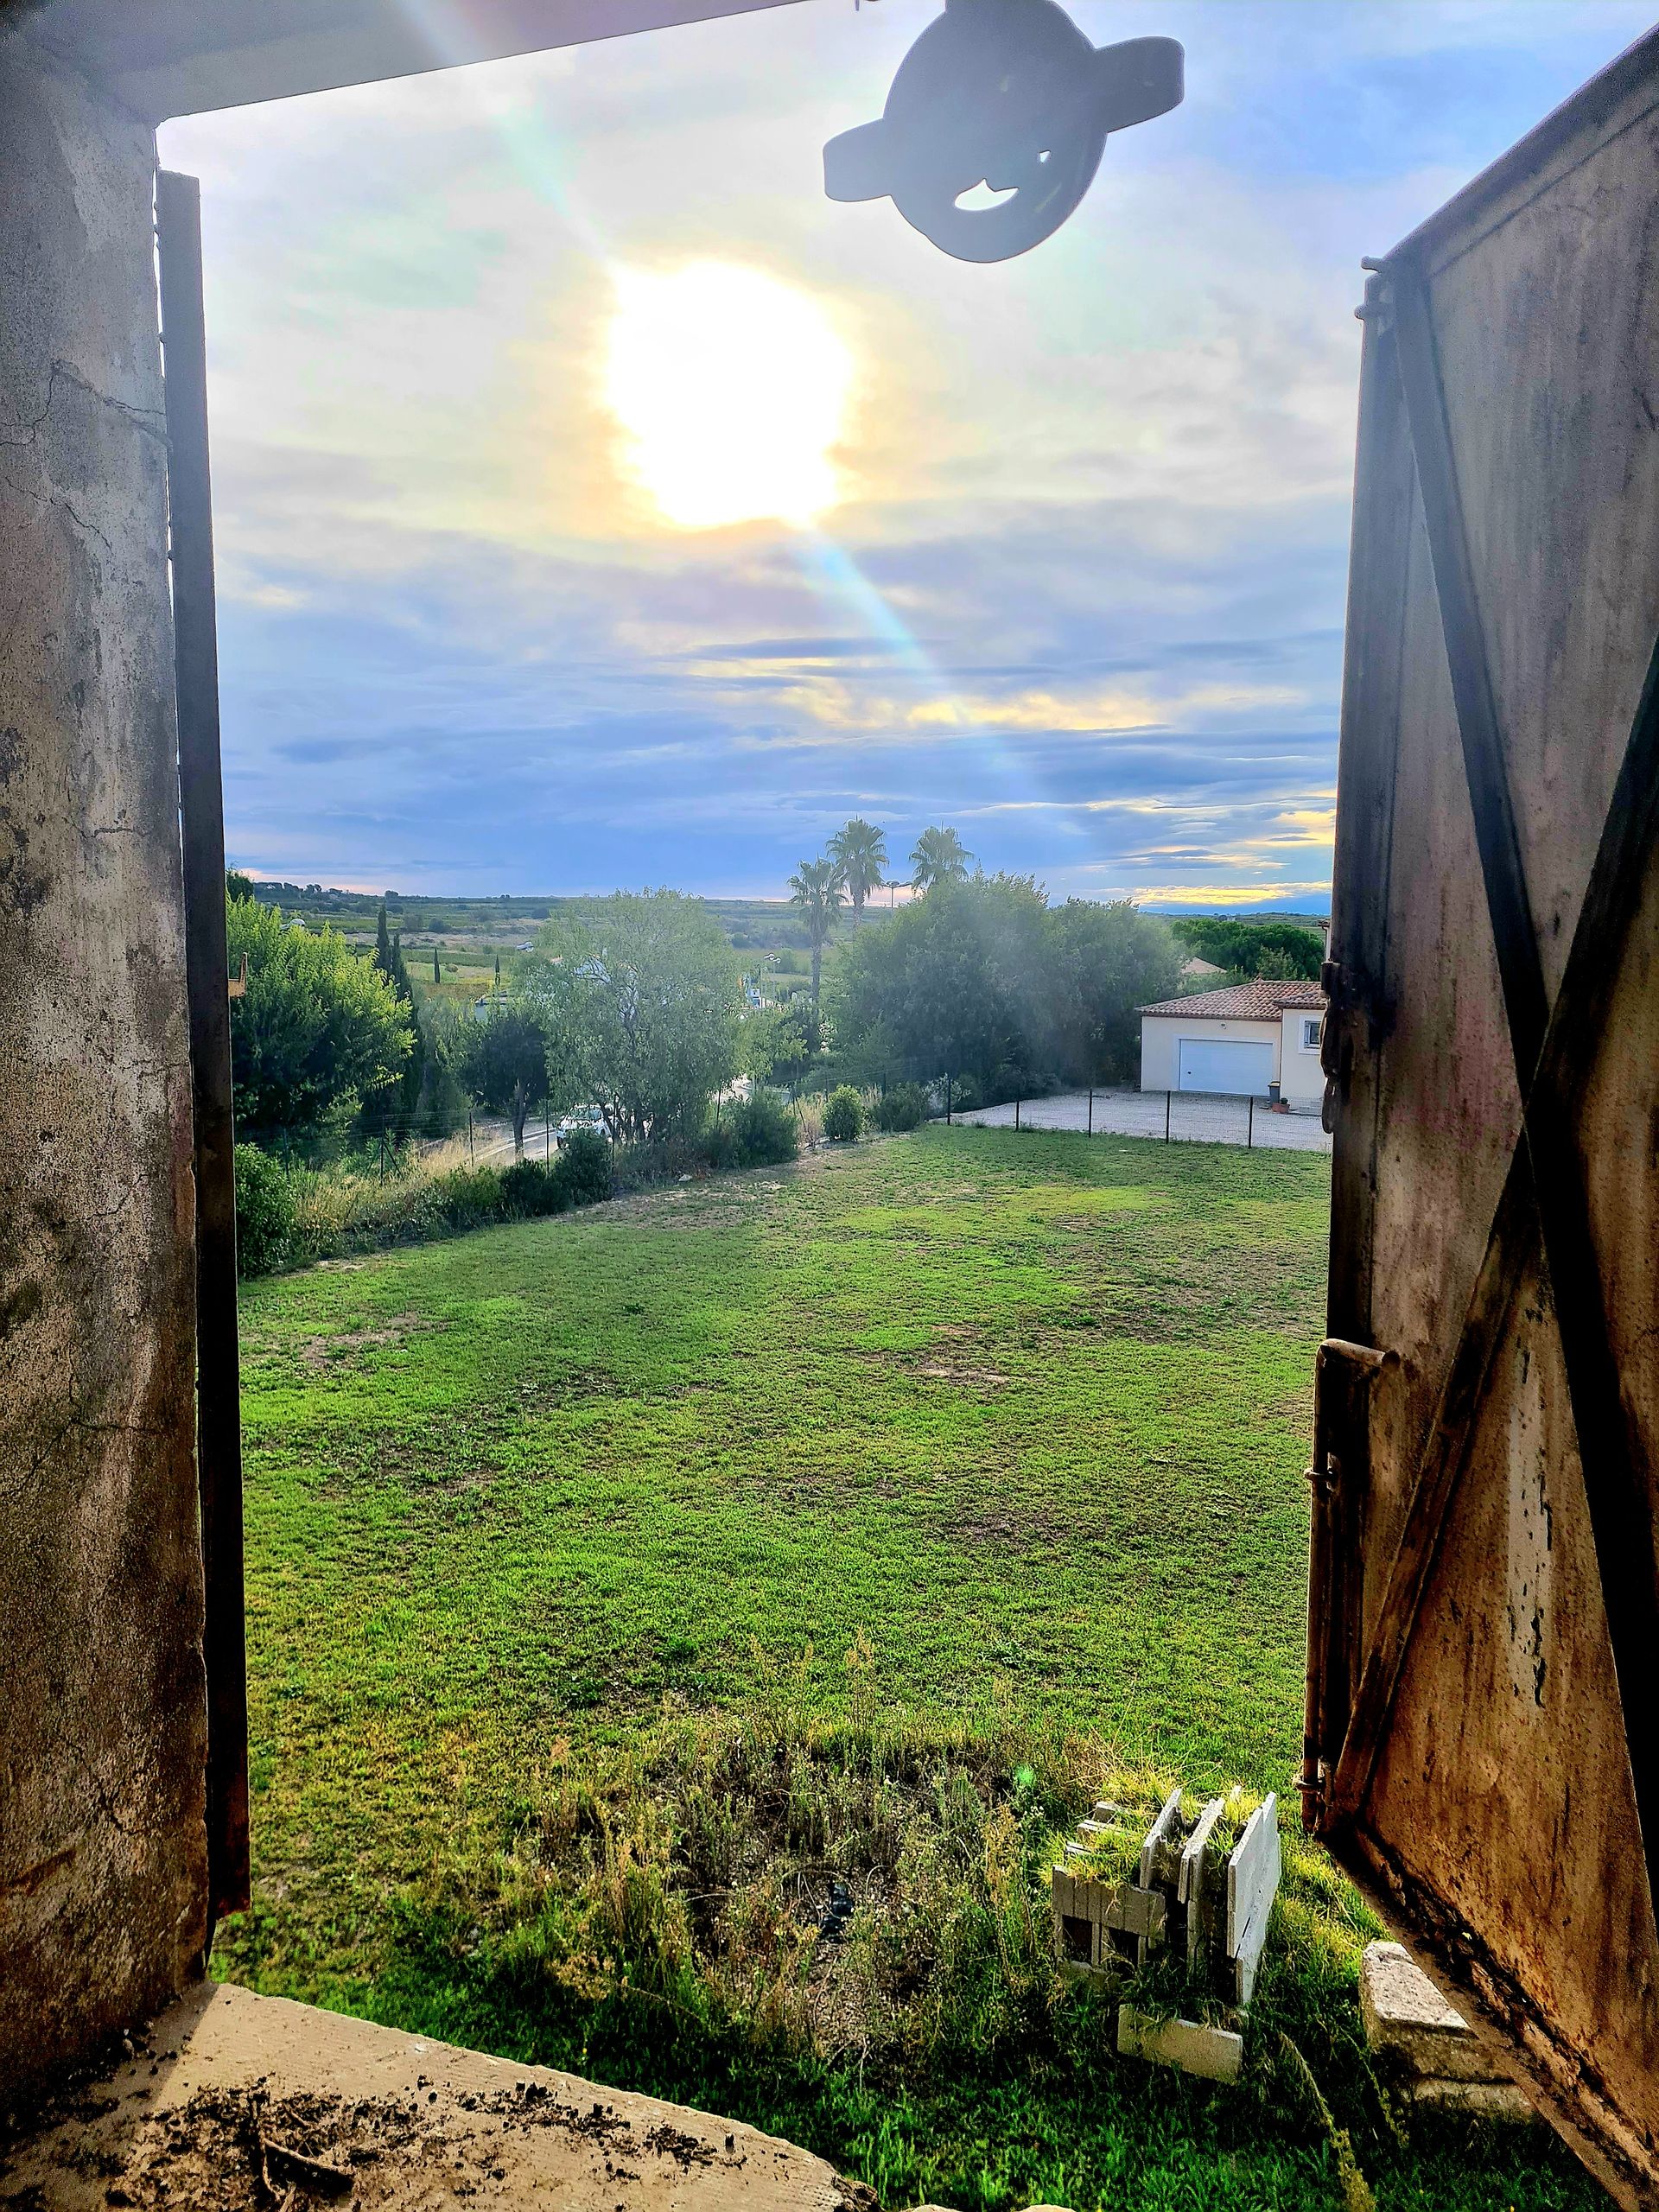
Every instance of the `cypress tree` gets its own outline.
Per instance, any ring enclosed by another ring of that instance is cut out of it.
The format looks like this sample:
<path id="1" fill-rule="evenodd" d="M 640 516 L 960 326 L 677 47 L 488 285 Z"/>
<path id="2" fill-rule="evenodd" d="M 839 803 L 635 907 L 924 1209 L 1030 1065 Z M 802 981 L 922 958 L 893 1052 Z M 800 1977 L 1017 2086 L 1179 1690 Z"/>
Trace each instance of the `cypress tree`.
<path id="1" fill-rule="evenodd" d="M 429 1047 L 418 1014 L 401 947 L 401 932 L 391 933 L 384 898 L 378 910 L 373 966 L 386 977 L 401 1005 L 406 1009 L 413 1035 L 414 1050 L 395 1084 L 364 1101 L 363 1124 L 375 1135 L 390 1135 L 395 1142 L 404 1141 L 412 1129 L 425 1071 Z M 390 1126 L 379 1117 L 390 1115 Z"/>
<path id="2" fill-rule="evenodd" d="M 401 932 L 391 937 L 390 959 L 387 972 L 395 991 L 402 1001 L 413 1007 L 412 989 L 401 948 Z"/>

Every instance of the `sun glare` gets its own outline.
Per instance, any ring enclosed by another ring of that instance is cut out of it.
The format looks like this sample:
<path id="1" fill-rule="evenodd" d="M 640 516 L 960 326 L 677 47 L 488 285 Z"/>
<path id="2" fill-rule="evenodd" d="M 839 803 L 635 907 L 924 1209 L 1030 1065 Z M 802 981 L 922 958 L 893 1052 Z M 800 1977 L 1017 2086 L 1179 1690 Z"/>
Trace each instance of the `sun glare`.
<path id="1" fill-rule="evenodd" d="M 609 404 L 625 435 L 624 465 L 671 524 L 683 529 L 708 529 L 764 518 L 804 524 L 834 505 L 839 493 L 831 454 L 840 433 L 852 364 L 823 311 L 808 296 L 760 271 L 720 264 L 695 264 L 669 274 L 628 272 L 619 276 L 606 380 Z"/>

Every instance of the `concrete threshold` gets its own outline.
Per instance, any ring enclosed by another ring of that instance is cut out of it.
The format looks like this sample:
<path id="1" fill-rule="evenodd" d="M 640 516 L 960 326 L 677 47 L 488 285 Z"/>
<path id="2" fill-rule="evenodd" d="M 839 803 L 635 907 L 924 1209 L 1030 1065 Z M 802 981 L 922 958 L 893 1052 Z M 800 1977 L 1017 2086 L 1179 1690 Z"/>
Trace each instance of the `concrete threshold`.
<path id="1" fill-rule="evenodd" d="M 874 2212 L 874 2195 L 791 2145 L 707 2114 L 225 1985 L 200 1984 L 155 2020 L 108 2076 L 67 2093 L 40 2131 L 0 2155 L 0 2205 L 29 2212 L 91 2212 L 126 2206 L 147 2212 L 308 2212 L 324 2204 L 441 2212 L 443 2207 L 554 2206 L 565 2212 Z"/>

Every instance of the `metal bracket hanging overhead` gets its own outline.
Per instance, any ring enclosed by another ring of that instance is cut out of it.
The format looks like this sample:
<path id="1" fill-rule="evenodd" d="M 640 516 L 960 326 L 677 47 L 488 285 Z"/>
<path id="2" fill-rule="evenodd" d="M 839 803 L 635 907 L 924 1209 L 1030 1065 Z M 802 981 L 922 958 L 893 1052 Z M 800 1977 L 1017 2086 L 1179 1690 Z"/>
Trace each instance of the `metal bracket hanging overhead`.
<path id="1" fill-rule="evenodd" d="M 1168 111 L 1184 97 L 1184 49 L 1171 38 L 1141 38 L 1096 50 L 1054 0 L 947 0 L 946 11 L 925 30 L 899 66 L 881 118 L 834 137 L 824 148 L 825 189 L 831 200 L 854 201 L 890 196 L 907 221 L 944 251 L 964 262 L 993 263 L 1022 254 L 1051 236 L 1077 207 L 1095 175 L 1109 135 Z M 960 205 L 982 185 L 1001 198 L 995 205 Z"/>

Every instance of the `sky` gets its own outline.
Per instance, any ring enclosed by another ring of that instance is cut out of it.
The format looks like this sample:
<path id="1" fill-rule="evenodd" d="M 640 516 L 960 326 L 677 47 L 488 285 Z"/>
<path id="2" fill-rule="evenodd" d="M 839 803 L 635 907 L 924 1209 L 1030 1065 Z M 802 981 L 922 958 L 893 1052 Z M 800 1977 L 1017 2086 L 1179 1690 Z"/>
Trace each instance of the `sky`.
<path id="1" fill-rule="evenodd" d="M 666 884 L 713 896 L 772 896 L 850 814 L 878 823 L 899 875 L 923 826 L 950 823 L 983 867 L 1035 874 L 1052 895 L 1321 910 L 1328 896 L 1363 255 L 1380 254 L 1649 25 L 1651 0 L 1076 1 L 1069 12 L 1096 44 L 1155 32 L 1185 46 L 1187 99 L 1171 114 L 1114 137 L 1083 207 L 1051 240 L 1008 264 L 956 263 L 909 229 L 889 200 L 836 205 L 823 194 L 823 143 L 880 114 L 900 58 L 939 9 L 929 0 L 804 0 L 802 5 L 168 124 L 162 158 L 202 178 L 227 837 L 231 862 L 265 877 L 411 892 L 572 893 Z M 442 50 L 450 0 L 405 0 Z"/>

